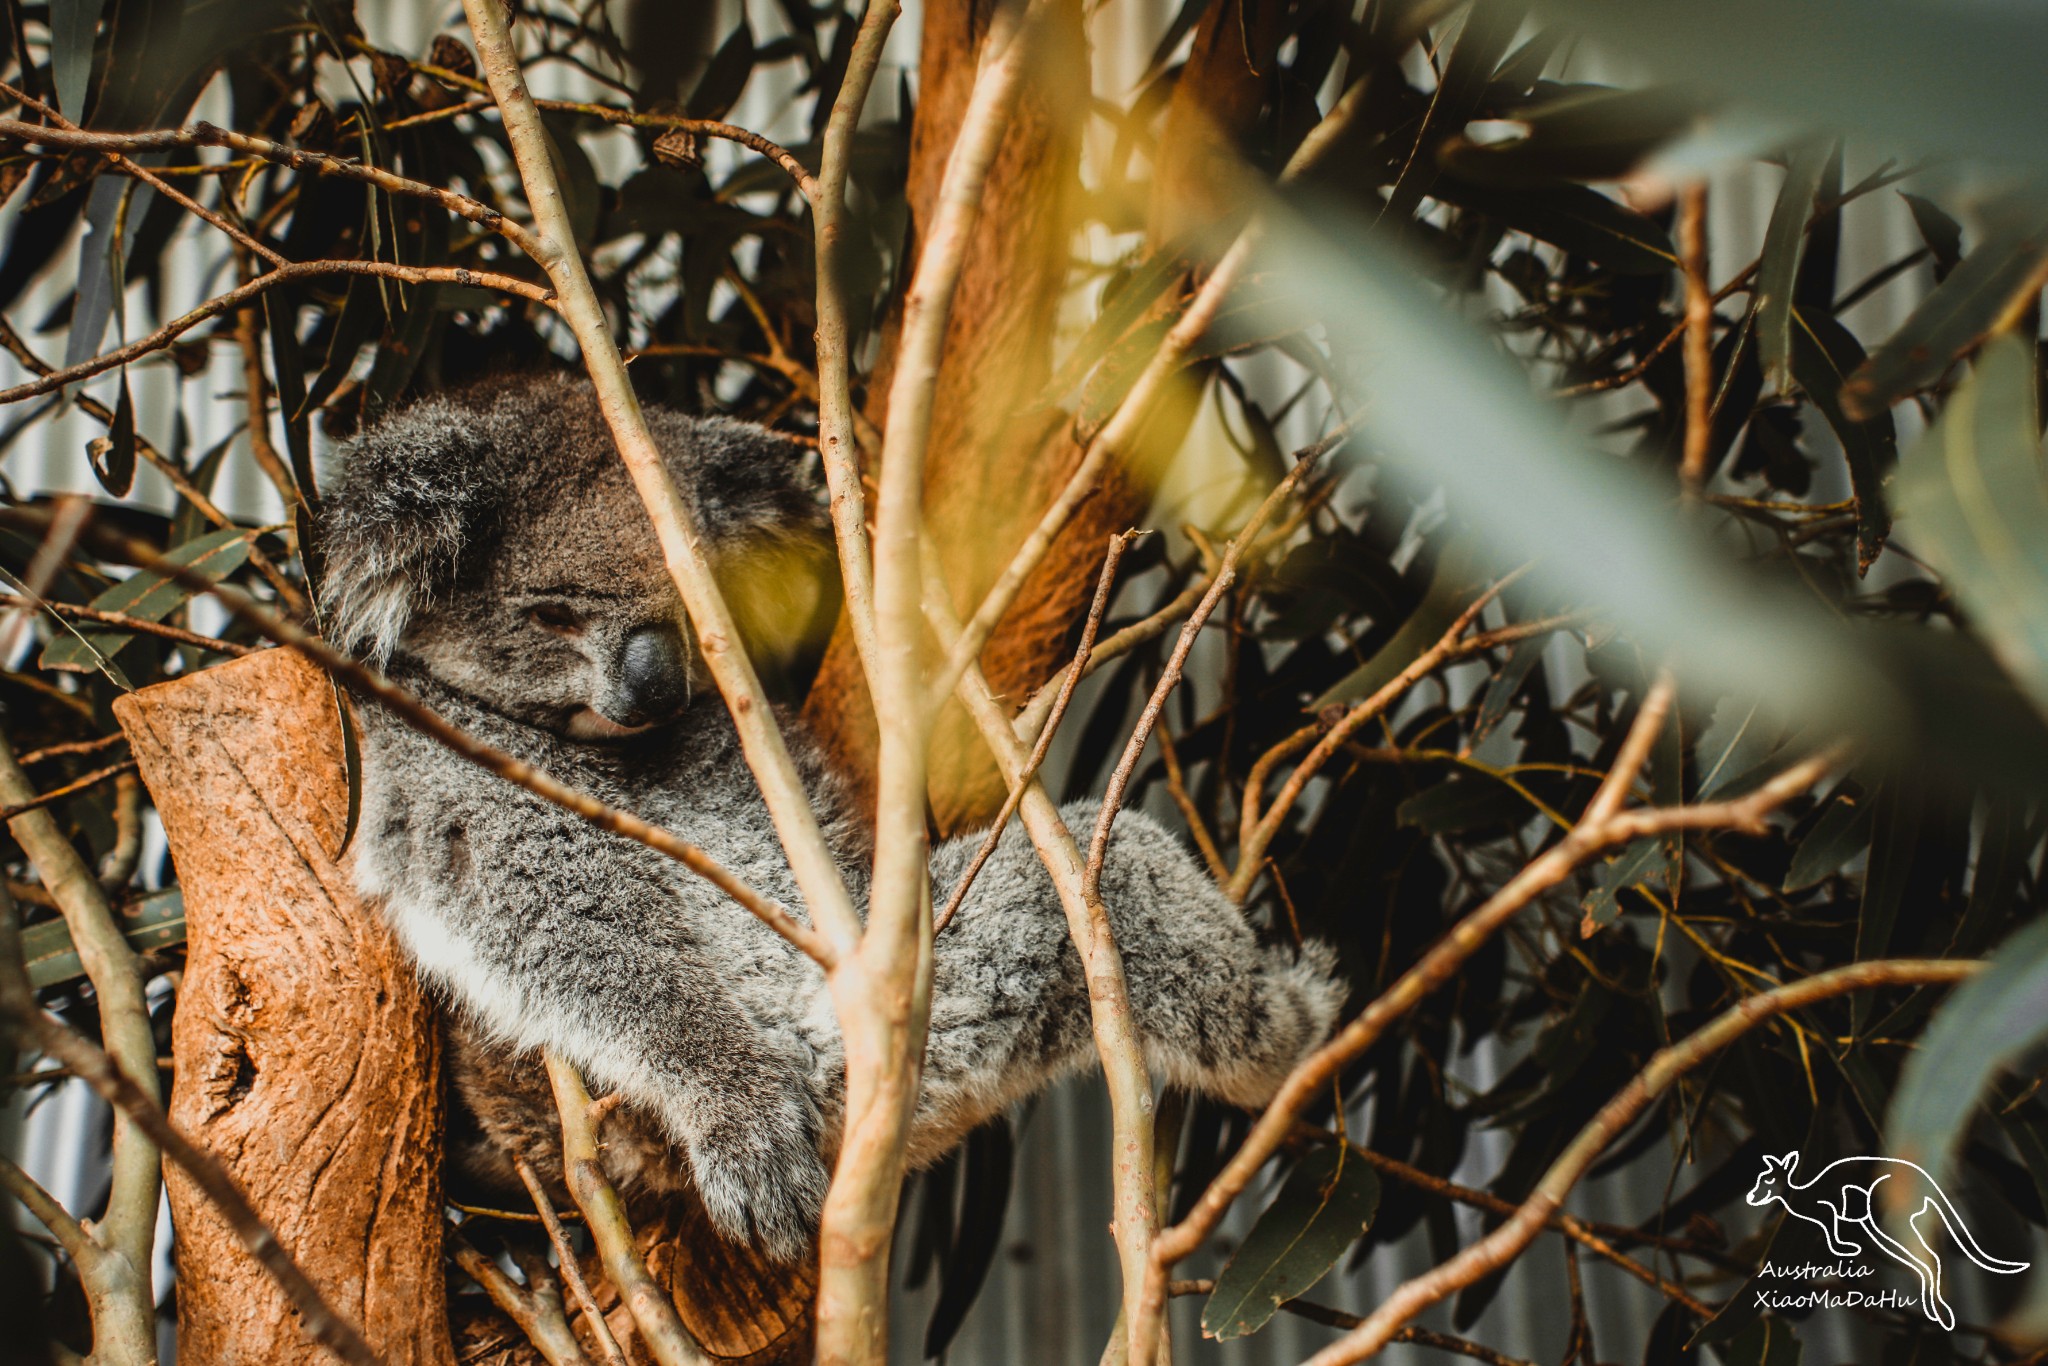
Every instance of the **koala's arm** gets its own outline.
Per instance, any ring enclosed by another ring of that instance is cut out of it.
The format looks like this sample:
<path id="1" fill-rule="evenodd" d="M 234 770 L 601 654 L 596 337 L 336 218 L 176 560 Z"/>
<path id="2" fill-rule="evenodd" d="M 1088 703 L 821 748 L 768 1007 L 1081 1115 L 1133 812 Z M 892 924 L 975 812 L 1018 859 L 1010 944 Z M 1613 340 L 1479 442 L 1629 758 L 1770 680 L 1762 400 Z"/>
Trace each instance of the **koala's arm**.
<path id="1" fill-rule="evenodd" d="M 1265 1104 L 1297 1060 L 1326 1037 L 1345 996 L 1327 947 L 1265 947 L 1192 853 L 1177 838 L 1143 813 L 1124 811 L 1116 818 L 1100 889 L 1123 960 L 1134 1017 L 1153 1069 L 1174 1083 L 1250 1108 Z M 929 1161 L 975 1124 L 1095 1057 L 1087 983 L 1057 892 L 1020 823 L 1005 833 L 956 916 L 937 938 L 925 1083 L 912 1160 Z M 951 894 L 983 837 L 977 834 L 949 841 L 932 852 L 935 902 Z M 1096 802 L 1077 802 L 1062 808 L 1061 818 L 1085 845 L 1100 810 Z"/>
<path id="2" fill-rule="evenodd" d="M 641 846 L 592 830 L 574 817 L 491 779 L 488 792 L 470 783 L 469 802 L 430 792 L 411 802 L 368 790 L 358 881 L 379 897 L 419 963 L 488 1032 L 522 1049 L 550 1049 L 657 1119 L 684 1152 L 708 1213 L 723 1230 L 787 1261 L 804 1255 L 815 1229 L 828 1178 L 819 1156 L 819 1117 L 807 1084 L 808 1057 L 763 1033 L 722 982 L 718 969 L 693 936 L 684 874 Z"/>

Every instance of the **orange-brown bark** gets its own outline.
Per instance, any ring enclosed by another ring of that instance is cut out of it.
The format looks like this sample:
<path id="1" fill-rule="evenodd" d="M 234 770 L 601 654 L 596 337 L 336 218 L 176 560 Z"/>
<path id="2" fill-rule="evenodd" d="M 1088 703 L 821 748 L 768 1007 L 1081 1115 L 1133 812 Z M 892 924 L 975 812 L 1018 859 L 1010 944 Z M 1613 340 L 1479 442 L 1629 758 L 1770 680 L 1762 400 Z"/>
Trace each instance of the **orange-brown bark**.
<path id="1" fill-rule="evenodd" d="M 190 943 L 175 1021 L 172 1120 L 226 1164 L 272 1231 L 337 1310 L 360 1325 L 371 1346 L 392 1366 L 446 1366 L 454 1360 L 447 1324 L 441 1231 L 439 1047 L 433 1012 L 382 919 L 360 903 L 334 858 L 346 820 L 346 792 L 332 690 L 321 673 L 294 653 L 273 650 L 143 690 L 115 704 L 165 826 L 185 896 Z M 212 1363 L 326 1363 L 327 1355 L 303 1337 L 290 1306 L 188 1179 L 172 1167 L 166 1175 L 177 1232 L 181 1358 Z"/>
<path id="2" fill-rule="evenodd" d="M 969 613 L 1082 458 L 1066 413 L 1039 406 L 1052 365 L 1055 315 L 1067 280 L 1079 170 L 1074 124 L 1051 103 L 1077 94 L 1038 83 L 1028 93 L 989 182 L 984 210 L 962 276 L 934 407 L 926 513 L 960 611 Z M 1157 245 L 1194 218 L 1223 212 L 1206 197 L 1220 159 L 1234 152 L 1267 98 L 1282 13 L 1274 0 L 1221 0 L 1205 14 L 1164 124 L 1150 222 Z M 1150 503 L 1157 463 L 1178 446 L 1193 415 L 1192 386 L 1151 421 L 1141 457 L 1110 474 L 1053 545 L 981 657 L 995 691 L 1019 704 L 1063 663 L 1071 631 L 1093 589 L 1107 537 L 1140 521 Z M 989 6 L 985 0 L 936 0 L 925 8 L 921 94 L 914 121 L 909 186 L 912 238 L 930 218 L 941 174 L 962 115 Z M 958 833 L 989 821 L 1002 805 L 1004 785 L 965 711 L 953 703 L 941 714 L 934 736 L 930 775 L 931 813 L 943 834 Z M 805 716 L 860 793 L 871 785 L 875 758 L 873 715 L 843 620 L 807 701 Z M 1048 69 L 1086 70 L 1077 12 L 1067 5 L 1053 41 L 1065 45 Z M 886 394 L 890 335 L 869 393 Z"/>

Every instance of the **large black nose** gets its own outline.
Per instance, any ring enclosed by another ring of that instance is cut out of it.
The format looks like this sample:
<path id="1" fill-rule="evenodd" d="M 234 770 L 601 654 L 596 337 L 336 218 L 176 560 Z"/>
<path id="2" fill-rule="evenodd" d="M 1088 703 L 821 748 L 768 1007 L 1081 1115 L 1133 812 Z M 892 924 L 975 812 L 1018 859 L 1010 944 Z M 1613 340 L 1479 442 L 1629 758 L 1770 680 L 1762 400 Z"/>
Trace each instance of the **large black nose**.
<path id="1" fill-rule="evenodd" d="M 638 726 L 666 720 L 679 711 L 688 698 L 687 664 L 681 634 L 673 625 L 654 625 L 636 629 L 626 637 L 619 656 L 616 691 L 612 705 L 605 709 L 610 719 L 624 726 Z"/>

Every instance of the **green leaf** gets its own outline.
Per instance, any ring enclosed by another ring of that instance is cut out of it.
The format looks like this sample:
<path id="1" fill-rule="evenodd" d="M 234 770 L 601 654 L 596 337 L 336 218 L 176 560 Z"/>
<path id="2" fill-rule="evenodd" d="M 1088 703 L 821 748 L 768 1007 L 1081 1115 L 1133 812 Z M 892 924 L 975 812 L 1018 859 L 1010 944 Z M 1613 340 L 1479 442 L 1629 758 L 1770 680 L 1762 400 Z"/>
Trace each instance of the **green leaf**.
<path id="1" fill-rule="evenodd" d="M 1859 962 L 1887 956 L 1906 891 L 1907 878 L 1920 841 L 1924 812 L 1924 793 L 1917 783 L 1895 779 L 1886 782 L 1873 801 L 1873 836 L 1870 862 L 1859 907 L 1855 956 Z M 1867 1013 L 1869 996 L 1863 992 L 1852 1002 L 1852 1016 L 1859 1020 Z"/>
<path id="2" fill-rule="evenodd" d="M 1667 855 L 1664 841 L 1659 838 L 1643 838 L 1631 842 L 1619 856 L 1595 869 L 1594 887 L 1582 901 L 1581 935 L 1588 938 L 1617 920 L 1620 913 L 1618 898 L 1622 891 L 1643 886 L 1654 874 L 1665 870 Z"/>
<path id="3" fill-rule="evenodd" d="M 1335 683 L 1305 709 L 1312 712 L 1369 698 L 1401 673 L 1440 638 L 1479 591 L 1479 572 L 1476 568 L 1471 538 L 1462 534 L 1454 537 L 1440 554 L 1426 596 L 1396 632 L 1368 661 Z"/>
<path id="4" fill-rule="evenodd" d="M 1794 380 L 1821 412 L 1842 444 L 1857 505 L 1857 547 L 1859 571 L 1868 571 L 1891 531 L 1891 512 L 1883 483 L 1897 461 L 1896 428 L 1889 411 L 1880 410 L 1864 420 L 1851 417 L 1840 399 L 1847 378 L 1864 360 L 1862 348 L 1844 326 L 1826 313 L 1795 307 L 1793 311 L 1792 361 Z"/>
<path id="5" fill-rule="evenodd" d="M 1768 224 L 1757 273 L 1754 300 L 1756 336 L 1766 384 L 1775 393 L 1785 393 L 1792 377 L 1792 313 L 1794 288 L 1806 239 L 1806 226 L 1814 208 L 1815 196 L 1831 153 L 1831 144 L 1824 140 L 1810 141 L 1793 154 Z"/>
<path id="6" fill-rule="evenodd" d="M 1696 800 L 1704 802 L 1720 796 L 1734 796 L 1761 781 L 1778 746 L 1778 729 L 1760 702 L 1742 702 L 1726 697 L 1717 704 L 1712 721 L 1697 742 L 1696 761 L 1700 776 Z"/>
<path id="7" fill-rule="evenodd" d="M 1945 211 L 1928 199 L 1901 191 L 1900 195 L 1908 207 L 1918 232 L 1934 259 L 1935 283 L 1940 284 L 1960 262 L 1962 255 L 1960 225 Z"/>
<path id="8" fill-rule="evenodd" d="M 101 593 L 89 606 L 158 623 L 190 599 L 191 590 L 153 570 L 141 570 Z M 247 559 L 252 531 L 230 527 L 186 543 L 168 552 L 165 558 L 217 582 L 241 567 Z M 132 638 L 132 633 L 111 628 L 95 627 L 54 639 L 42 652 L 39 667 L 87 672 L 99 668 L 98 655 L 109 659 Z"/>
<path id="9" fill-rule="evenodd" d="M 1375 1172 L 1345 1144 L 1333 1144 L 1313 1151 L 1296 1165 L 1277 1197 L 1259 1219 L 1219 1277 L 1202 1313 L 1204 1335 L 1226 1341 L 1247 1336 L 1265 1325 L 1282 1304 L 1305 1293 L 1317 1283 L 1370 1224 L 1378 1208 L 1380 1189 Z"/>
<path id="10" fill-rule="evenodd" d="M 1782 889 L 1789 894 L 1803 891 L 1820 883 L 1869 846 L 1874 822 L 1874 804 L 1839 790 L 1794 852 Z"/>
<path id="11" fill-rule="evenodd" d="M 2042 266 L 2048 262 L 2048 233 L 2039 221 L 2006 224 L 1960 262 L 1956 269 L 1914 309 L 1895 334 L 1850 377 L 1842 392 L 1843 410 L 1854 418 L 1879 414 L 1903 397 L 1933 386 L 1960 355 L 1976 347 L 2007 313 L 2040 291 Z"/>
<path id="12" fill-rule="evenodd" d="M 1897 495 L 1913 529 L 1913 548 L 1938 568 L 2003 666 L 2028 692 L 2037 707 L 2048 712 L 2048 487 L 2044 482 L 2036 412 L 2033 345 L 2018 337 L 2005 337 L 1986 348 L 1970 378 L 1960 385 L 1936 424 L 1913 449 L 1899 476 Z"/>
<path id="13" fill-rule="evenodd" d="M 756 59 L 755 41 L 750 26 L 743 17 L 741 22 L 718 48 L 690 96 L 685 111 L 690 118 L 722 119 L 738 99 L 753 71 Z"/>
<path id="14" fill-rule="evenodd" d="M 1621 274 L 1658 276 L 1678 266 L 1677 253 L 1667 233 L 1649 218 L 1590 187 L 1567 185 L 1507 192 L 1443 177 L 1431 191 L 1439 199 L 1491 216 L 1511 228 Z"/>
<path id="15" fill-rule="evenodd" d="M 1397 820 L 1400 825 L 1416 827 L 1431 835 L 1451 834 L 1489 827 L 1516 820 L 1529 813 L 1527 802 L 1513 788 L 1482 775 L 1458 774 L 1403 801 L 1397 809 Z"/>
<path id="16" fill-rule="evenodd" d="M 1388 468 L 1442 491 L 1495 565 L 1534 559 L 1540 588 L 1615 624 L 1647 658 L 1669 654 L 1692 688 L 1770 696 L 1798 718 L 1849 726 L 1895 704 L 1889 680 L 1871 669 L 1840 623 L 1806 602 L 1740 575 L 1673 514 L 1668 486 L 1653 484 L 1568 429 L 1562 407 L 1530 394 L 1527 374 L 1478 329 L 1455 314 L 1406 261 L 1356 230 L 1356 216 L 1321 205 L 1313 228 L 1290 205 L 1267 202 L 1268 230 L 1255 265 L 1293 288 L 1302 313 L 1323 328 L 1342 365 L 1356 367 L 1360 438 Z"/>
<path id="17" fill-rule="evenodd" d="M 125 497 L 132 485 L 136 464 L 136 434 L 132 399 L 125 365 L 118 378 L 119 392 L 113 419 L 106 436 L 88 442 L 88 456 L 96 477 L 103 488 L 115 498 Z"/>
<path id="18" fill-rule="evenodd" d="M 1980 975 L 1960 985 L 1936 1012 L 1914 1051 L 1907 1055 L 1887 1121 L 1887 1153 L 1919 1165 L 1935 1186 L 1946 1190 L 1953 1158 L 1981 1098 L 1995 1078 L 2048 1037 L 2048 918 L 2037 919 L 2006 940 Z M 1906 1189 L 1884 1203 L 1889 1210 L 1916 1210 L 1927 1192 Z"/>
<path id="19" fill-rule="evenodd" d="M 1396 222 L 1408 220 L 1434 179 L 1436 166 L 1429 144 L 1445 136 L 1458 133 L 1476 113 L 1492 76 L 1526 18 L 1527 6 L 1514 0 L 1474 0 L 1416 135 L 1416 141 L 1393 186 L 1384 212 Z"/>
<path id="20" fill-rule="evenodd" d="M 184 942 L 186 932 L 185 911 L 182 892 L 174 888 L 119 907 L 117 913 L 124 936 L 138 953 L 150 952 Z M 60 916 L 26 928 L 21 933 L 22 948 L 31 982 L 37 989 L 55 986 L 83 977 L 84 969 L 66 922 Z"/>
<path id="21" fill-rule="evenodd" d="M 1575 92 L 1513 111 L 1511 117 L 1526 128 L 1524 137 L 1483 145 L 1458 136 L 1438 150 L 1442 169 L 1472 183 L 1513 189 L 1551 185 L 1560 180 L 1595 181 L 1619 179 L 1699 118 L 1699 104 L 1668 89 L 1594 89 Z"/>
<path id="22" fill-rule="evenodd" d="M 1920 148 L 2040 168 L 2048 159 L 2048 104 L 2038 98 L 2039 54 L 2048 48 L 2048 9 L 2033 5 L 1936 5 L 1914 0 L 1718 0 L 1712 4 L 1644 4 L 1637 0 L 1549 0 L 1544 13 L 1597 36 L 1602 51 L 1643 63 L 1650 76 L 1731 96 L 1761 115 L 1853 135 L 1858 145 L 1887 152 Z"/>
<path id="23" fill-rule="evenodd" d="M 51 29 L 51 62 L 58 106 L 61 112 L 74 123 L 83 123 L 97 30 L 105 0 L 51 0 L 49 18 Z"/>
<path id="24" fill-rule="evenodd" d="M 1547 632 L 1521 640 L 1515 645 L 1501 669 L 1489 686 L 1474 724 L 1472 744 L 1490 732 L 1504 717 L 1529 675 L 1541 660 L 1553 633 Z"/>

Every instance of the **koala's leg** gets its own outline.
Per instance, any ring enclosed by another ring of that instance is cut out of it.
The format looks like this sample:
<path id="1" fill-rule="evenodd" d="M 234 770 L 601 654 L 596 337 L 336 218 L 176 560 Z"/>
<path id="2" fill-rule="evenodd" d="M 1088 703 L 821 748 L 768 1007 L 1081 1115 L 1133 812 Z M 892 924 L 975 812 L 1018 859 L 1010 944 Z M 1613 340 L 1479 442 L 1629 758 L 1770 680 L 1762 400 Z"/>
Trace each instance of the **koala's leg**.
<path id="1" fill-rule="evenodd" d="M 1104 869 L 1102 896 L 1121 950 L 1135 1019 L 1154 1071 L 1174 1083 L 1247 1107 L 1264 1104 L 1296 1061 L 1327 1036 L 1345 997 L 1328 949 L 1264 947 L 1189 850 L 1148 816 L 1125 811 L 1116 820 Z M 1011 825 L 936 947 L 931 1027 L 918 1157 L 937 1156 L 957 1135 L 1095 1056 L 1086 981 L 1053 885 L 1020 823 Z M 978 834 L 948 842 L 933 854 L 934 899 L 943 904 L 982 840 Z M 1095 802 L 1072 803 L 1060 813 L 1085 848 L 1099 808 Z"/>
<path id="2" fill-rule="evenodd" d="M 787 1261 L 804 1255 L 814 1233 L 829 1179 L 819 1155 L 819 1116 L 807 1084 L 808 1061 L 771 1041 L 738 1003 L 705 953 L 691 939 L 685 875 L 638 845 L 593 833 L 572 816 L 494 783 L 488 811 L 457 802 L 412 809 L 395 830 L 388 817 L 359 854 L 358 883 L 378 897 L 422 968 L 486 1034 L 520 1050 L 549 1049 L 577 1065 L 597 1088 L 617 1089 L 683 1149 L 706 1209 L 720 1229 Z"/>

